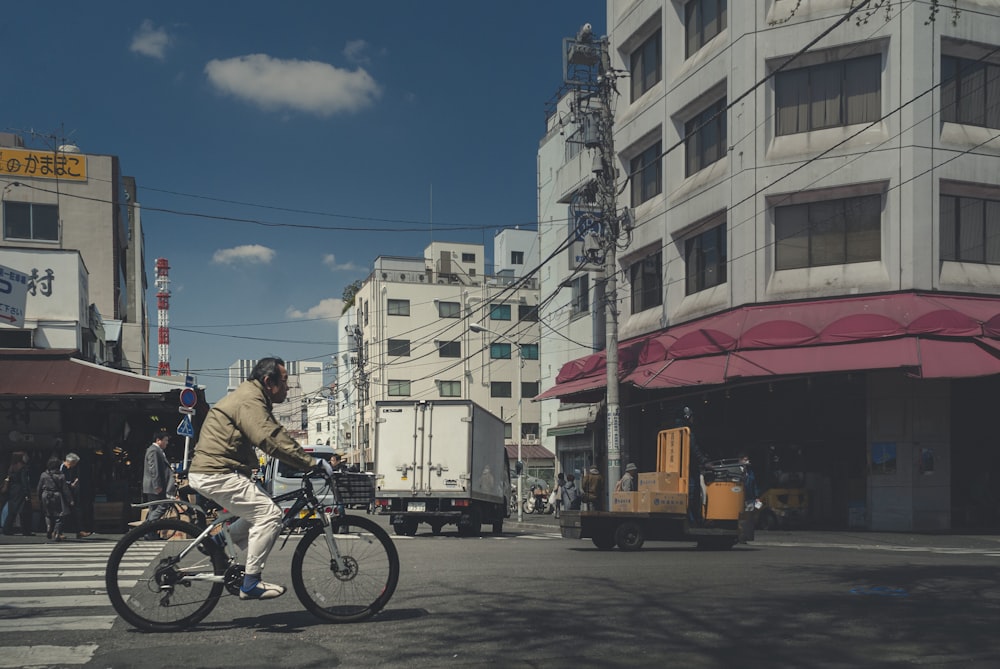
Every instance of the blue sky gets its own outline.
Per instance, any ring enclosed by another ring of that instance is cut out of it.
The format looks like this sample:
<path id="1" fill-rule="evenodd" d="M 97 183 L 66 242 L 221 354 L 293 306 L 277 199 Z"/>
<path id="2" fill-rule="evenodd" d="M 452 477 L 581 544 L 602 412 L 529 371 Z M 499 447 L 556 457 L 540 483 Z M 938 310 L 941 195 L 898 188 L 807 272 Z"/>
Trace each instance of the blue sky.
<path id="1" fill-rule="evenodd" d="M 30 146 L 41 148 L 55 135 L 89 153 L 119 155 L 124 174 L 136 177 L 145 231 L 151 324 L 156 325 L 153 259 L 166 256 L 171 266 L 171 367 L 176 373 L 189 365 L 213 402 L 225 392 L 225 370 L 235 359 L 279 355 L 287 359 L 329 359 L 335 348 L 343 288 L 368 274 L 375 255 L 419 255 L 432 239 L 483 243 L 491 255 L 493 234 L 507 225 L 529 226 L 536 220 L 536 150 L 544 131 L 544 105 L 561 86 L 561 43 L 587 21 L 605 34 L 605 3 L 601 0 L 368 0 L 364 2 L 82 2 L 35 0 L 19 5 L 0 26 L 6 54 L 2 131 L 19 132 Z"/>

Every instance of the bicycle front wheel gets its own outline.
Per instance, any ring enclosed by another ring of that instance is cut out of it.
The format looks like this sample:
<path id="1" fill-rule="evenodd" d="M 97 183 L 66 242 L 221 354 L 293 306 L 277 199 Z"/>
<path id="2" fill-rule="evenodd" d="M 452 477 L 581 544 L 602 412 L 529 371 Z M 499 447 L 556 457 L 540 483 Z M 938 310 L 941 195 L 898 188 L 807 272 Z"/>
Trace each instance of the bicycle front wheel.
<path id="1" fill-rule="evenodd" d="M 343 569 L 338 570 L 337 564 L 327 544 L 324 528 L 317 524 L 302 537 L 293 556 L 291 577 L 296 594 L 307 610 L 323 620 L 339 623 L 360 621 L 375 615 L 387 604 L 397 585 L 399 573 L 399 558 L 394 544 L 385 530 L 372 520 L 357 516 L 346 516 L 331 520 L 334 539 L 343 561 Z"/>
<path id="2" fill-rule="evenodd" d="M 205 618 L 217 604 L 224 585 L 219 579 L 226 571 L 227 559 L 222 550 L 208 538 L 182 558 L 178 556 L 203 530 L 192 524 L 174 519 L 161 519 L 135 527 L 121 539 L 110 554 L 106 570 L 106 588 L 113 607 L 124 620 L 141 630 L 153 632 L 176 631 L 193 625 Z M 146 535 L 169 536 L 169 540 L 145 541 Z"/>

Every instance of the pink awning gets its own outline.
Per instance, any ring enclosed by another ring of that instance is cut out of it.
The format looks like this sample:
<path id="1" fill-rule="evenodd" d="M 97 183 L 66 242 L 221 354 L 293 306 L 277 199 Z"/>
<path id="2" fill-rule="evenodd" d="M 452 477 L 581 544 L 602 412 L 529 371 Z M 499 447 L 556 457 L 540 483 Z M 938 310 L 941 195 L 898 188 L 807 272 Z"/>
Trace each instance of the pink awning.
<path id="1" fill-rule="evenodd" d="M 749 305 L 672 327 L 620 344 L 619 378 L 642 389 L 721 384 L 733 379 L 800 374 L 902 368 L 925 378 L 978 376 L 1000 373 L 1000 298 L 910 292 L 785 303 Z M 554 387 L 546 390 L 536 400 L 597 391 L 605 385 L 603 352 L 564 364 Z"/>

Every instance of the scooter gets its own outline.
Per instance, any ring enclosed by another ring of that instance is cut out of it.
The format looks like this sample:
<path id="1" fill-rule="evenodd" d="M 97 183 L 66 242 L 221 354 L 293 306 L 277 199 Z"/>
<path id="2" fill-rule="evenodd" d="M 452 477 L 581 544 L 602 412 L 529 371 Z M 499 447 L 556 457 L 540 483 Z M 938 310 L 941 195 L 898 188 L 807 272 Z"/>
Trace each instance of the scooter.
<path id="1" fill-rule="evenodd" d="M 548 502 L 549 493 L 543 488 L 532 484 L 530 492 L 523 503 L 523 509 L 524 513 L 529 514 L 536 513 L 540 515 L 551 512 L 550 506 Z"/>

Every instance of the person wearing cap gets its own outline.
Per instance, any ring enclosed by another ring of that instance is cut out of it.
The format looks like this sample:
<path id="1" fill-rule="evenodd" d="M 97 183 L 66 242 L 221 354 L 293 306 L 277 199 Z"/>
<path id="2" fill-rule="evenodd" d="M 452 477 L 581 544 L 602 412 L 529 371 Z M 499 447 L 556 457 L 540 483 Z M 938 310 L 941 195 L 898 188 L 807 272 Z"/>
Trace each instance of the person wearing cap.
<path id="1" fill-rule="evenodd" d="M 583 477 L 581 484 L 581 509 L 599 511 L 603 509 L 603 478 L 599 470 L 596 466 L 592 466 Z"/>
<path id="2" fill-rule="evenodd" d="M 162 428 L 154 436 L 152 444 L 148 447 L 144 457 L 142 490 L 144 502 L 164 500 L 175 495 L 175 483 L 172 470 L 165 454 L 171 434 Z M 166 511 L 168 504 L 159 504 L 148 508 L 146 521 L 150 522 L 159 519 Z M 145 540 L 156 540 L 161 539 L 157 533 L 150 533 L 145 536 Z"/>
<path id="3" fill-rule="evenodd" d="M 632 492 L 637 490 L 636 480 L 638 468 L 634 463 L 628 463 L 625 469 L 625 473 L 619 481 L 616 487 L 616 491 L 627 492 Z"/>

